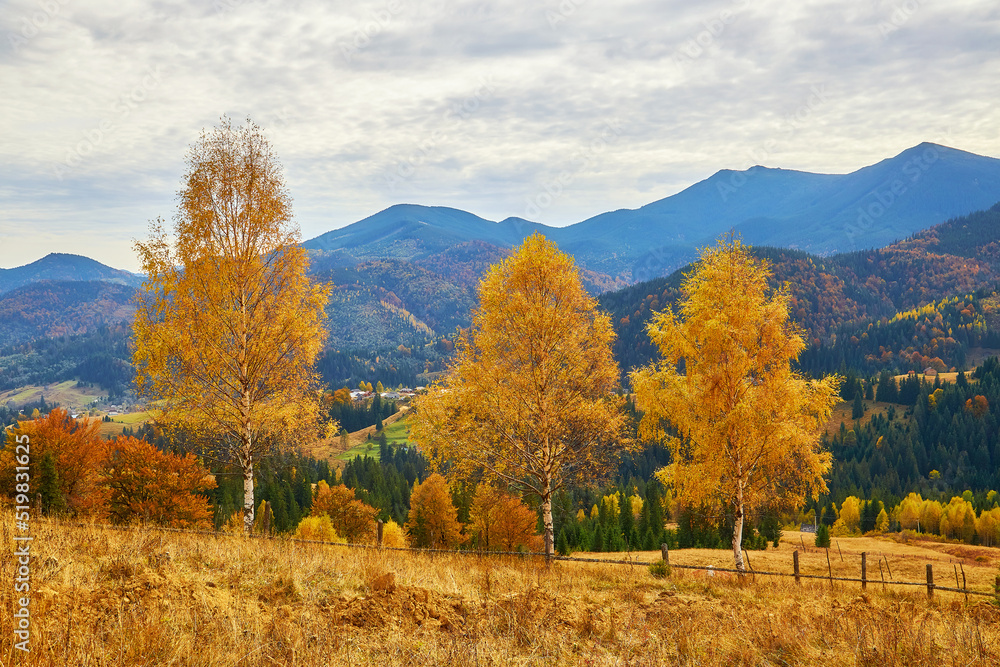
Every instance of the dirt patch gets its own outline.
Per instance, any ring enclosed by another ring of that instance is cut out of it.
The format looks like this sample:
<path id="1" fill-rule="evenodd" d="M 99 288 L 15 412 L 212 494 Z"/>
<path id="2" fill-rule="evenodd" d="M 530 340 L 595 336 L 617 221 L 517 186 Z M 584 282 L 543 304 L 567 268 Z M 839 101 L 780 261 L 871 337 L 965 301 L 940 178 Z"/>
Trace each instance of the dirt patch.
<path id="1" fill-rule="evenodd" d="M 963 561 L 967 564 L 976 563 L 987 564 L 992 562 L 997 556 L 997 550 L 986 547 L 954 544 L 955 545 L 942 545 L 940 550 L 947 554 Z"/>
<path id="2" fill-rule="evenodd" d="M 439 594 L 422 588 L 395 586 L 391 589 L 375 590 L 369 595 L 339 602 L 332 611 L 333 623 L 341 625 L 349 625 L 367 629 L 391 626 L 402 629 L 427 628 L 453 632 L 464 626 L 468 612 L 462 600 Z"/>

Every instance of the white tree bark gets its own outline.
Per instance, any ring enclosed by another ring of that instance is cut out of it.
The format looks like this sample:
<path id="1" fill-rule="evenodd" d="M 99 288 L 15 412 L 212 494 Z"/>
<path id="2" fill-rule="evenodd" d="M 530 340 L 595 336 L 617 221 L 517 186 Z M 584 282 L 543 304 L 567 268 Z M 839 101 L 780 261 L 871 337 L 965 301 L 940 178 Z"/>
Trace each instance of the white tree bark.
<path id="1" fill-rule="evenodd" d="M 244 531 L 247 535 L 251 534 L 254 522 L 255 507 L 254 502 L 253 456 L 252 452 L 248 448 L 243 463 L 244 495 Z"/>
<path id="2" fill-rule="evenodd" d="M 544 532 L 544 548 L 546 557 L 552 557 L 554 554 L 554 533 L 552 513 L 552 502 L 551 481 L 546 479 L 545 490 L 542 499 L 543 520 Z"/>
<path id="3" fill-rule="evenodd" d="M 744 516 L 743 487 L 739 486 L 737 490 L 737 499 L 735 504 L 733 537 L 732 542 L 734 557 L 735 568 L 741 572 L 745 571 L 742 552 L 742 540 Z"/>

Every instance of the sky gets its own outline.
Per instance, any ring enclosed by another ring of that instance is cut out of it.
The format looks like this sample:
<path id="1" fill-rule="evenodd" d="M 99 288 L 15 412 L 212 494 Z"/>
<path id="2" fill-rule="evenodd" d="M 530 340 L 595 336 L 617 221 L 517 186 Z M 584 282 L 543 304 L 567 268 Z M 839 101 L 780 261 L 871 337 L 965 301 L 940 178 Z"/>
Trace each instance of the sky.
<path id="1" fill-rule="evenodd" d="M 1000 158 L 1000 114 L 996 94 L 1000 64 L 1000 4 L 993 0 L 620 0 L 537 0 L 490 2 L 451 0 L 303 1 L 255 0 L 6 0 L 0 7 L 0 269 L 23 265 L 56 251 L 83 254 L 116 268 L 139 270 L 132 243 L 146 238 L 151 219 L 173 220 L 188 148 L 224 115 L 262 125 L 282 163 L 304 240 L 400 203 L 452 206 L 495 221 L 514 215 L 560 227 L 609 210 L 638 207 L 677 192 L 723 168 L 744 169 L 757 164 L 826 173 L 847 173 L 927 141 Z"/>

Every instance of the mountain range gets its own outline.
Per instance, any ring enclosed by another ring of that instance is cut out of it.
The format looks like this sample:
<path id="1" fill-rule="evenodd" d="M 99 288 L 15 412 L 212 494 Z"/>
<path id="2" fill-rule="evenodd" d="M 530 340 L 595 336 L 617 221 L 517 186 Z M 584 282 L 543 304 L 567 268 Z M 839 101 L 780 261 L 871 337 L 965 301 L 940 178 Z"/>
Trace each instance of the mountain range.
<path id="1" fill-rule="evenodd" d="M 846 175 L 827 175 L 758 167 L 743 171 L 722 171 L 678 194 L 637 209 L 610 212 L 561 229 L 514 218 L 493 222 L 453 208 L 396 205 L 361 221 L 305 242 L 314 276 L 335 286 L 329 306 L 329 349 L 320 369 L 332 383 L 356 376 L 412 383 L 414 374 L 440 370 L 449 350 L 444 337 L 467 324 L 476 302 L 475 287 L 482 274 L 533 231 L 543 232 L 576 258 L 585 285 L 614 316 L 619 335 L 617 355 L 624 368 L 651 357 L 643 327 L 649 313 L 676 297 L 679 280 L 674 271 L 696 257 L 696 250 L 732 229 L 772 260 L 777 281 L 792 283 L 797 302 L 795 318 L 817 340 L 828 340 L 847 322 L 884 318 L 929 301 L 994 285 L 1000 270 L 1000 219 L 994 203 L 1000 200 L 1000 161 L 932 144 L 922 144 L 895 157 Z M 0 271 L 0 385 L 12 387 L 50 377 L 71 377 L 98 347 L 108 367 L 88 369 L 90 381 L 120 377 L 134 292 L 143 278 L 76 255 L 54 254 L 25 266 Z M 64 360 L 57 365 L 42 351 L 42 341 L 65 341 L 55 354 Z M 106 350 L 98 331 L 111 331 L 115 340 Z M 870 245 L 885 250 L 846 253 Z"/>
<path id="2" fill-rule="evenodd" d="M 1000 200 L 1000 160 L 930 143 L 924 143 L 849 174 L 821 174 L 756 166 L 744 171 L 724 170 L 676 194 L 638 208 L 607 212 L 566 227 L 552 227 L 514 217 L 496 223 L 457 209 L 403 204 L 391 207 L 355 223 L 321 235 L 302 244 L 321 262 L 344 266 L 379 258 L 419 262 L 474 241 L 509 249 L 537 230 L 556 242 L 562 250 L 574 256 L 578 265 L 591 273 L 590 283 L 608 288 L 666 275 L 695 258 L 698 250 L 732 229 L 750 244 L 792 248 L 823 255 L 885 246 L 950 218 L 985 209 Z"/>

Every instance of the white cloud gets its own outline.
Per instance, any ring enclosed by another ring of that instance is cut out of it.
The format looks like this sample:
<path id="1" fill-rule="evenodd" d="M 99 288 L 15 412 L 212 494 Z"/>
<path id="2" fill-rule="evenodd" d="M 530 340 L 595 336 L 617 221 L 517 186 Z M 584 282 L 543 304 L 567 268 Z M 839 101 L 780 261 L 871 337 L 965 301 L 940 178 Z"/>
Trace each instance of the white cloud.
<path id="1" fill-rule="evenodd" d="M 452 0 L 382 0 L 359 2 L 220 0 L 216 2 L 13 0 L 0 18 L 0 118 L 0 267 L 20 265 L 52 251 L 79 252 L 119 268 L 137 268 L 128 241 L 144 236 L 149 218 L 171 218 L 186 148 L 222 114 L 252 118 L 267 127 L 286 171 L 305 238 L 403 201 L 460 207 L 494 219 L 523 214 L 535 195 L 562 177 L 564 193 L 537 216 L 548 224 L 568 224 L 603 211 L 660 199 L 722 168 L 745 168 L 754 163 L 835 173 L 853 170 L 929 139 L 981 154 L 1000 155 L 1000 126 L 993 95 L 1000 57 L 1000 8 L 993 2 L 715 0 L 708 2 L 563 0 L 483 2 Z M 619 129 L 600 143 L 608 123 Z"/>

